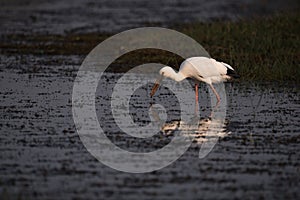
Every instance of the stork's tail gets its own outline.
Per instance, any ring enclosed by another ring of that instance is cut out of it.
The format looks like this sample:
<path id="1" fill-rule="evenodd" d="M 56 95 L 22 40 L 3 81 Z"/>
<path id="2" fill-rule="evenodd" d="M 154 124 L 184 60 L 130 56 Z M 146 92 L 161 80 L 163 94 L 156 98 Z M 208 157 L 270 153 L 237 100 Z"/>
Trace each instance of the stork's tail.
<path id="1" fill-rule="evenodd" d="M 227 71 L 226 75 L 235 79 L 240 78 L 240 75 L 239 75 L 233 70 L 227 67 Z"/>
<path id="2" fill-rule="evenodd" d="M 221 62 L 226 68 L 227 70 L 226 75 L 231 78 L 236 78 L 234 79 L 240 78 L 240 77 L 230 65 L 226 63 L 222 62 Z"/>

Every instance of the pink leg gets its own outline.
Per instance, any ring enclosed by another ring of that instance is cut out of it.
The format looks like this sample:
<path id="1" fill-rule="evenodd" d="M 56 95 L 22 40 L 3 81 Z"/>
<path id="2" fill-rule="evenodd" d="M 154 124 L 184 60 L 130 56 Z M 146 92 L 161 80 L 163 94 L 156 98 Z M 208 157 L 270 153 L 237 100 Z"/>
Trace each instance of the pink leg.
<path id="1" fill-rule="evenodd" d="M 196 82 L 195 87 L 195 103 L 196 101 L 195 108 L 195 113 L 198 113 L 199 109 L 199 102 L 198 89 L 198 85 Z"/>
<path id="2" fill-rule="evenodd" d="M 199 99 L 198 92 L 198 84 L 195 84 L 195 100 L 197 104 Z"/>
<path id="3" fill-rule="evenodd" d="M 212 84 L 209 84 L 212 90 L 216 96 L 217 100 L 217 104 L 221 103 L 220 102 L 220 97 L 216 90 L 215 89 Z"/>

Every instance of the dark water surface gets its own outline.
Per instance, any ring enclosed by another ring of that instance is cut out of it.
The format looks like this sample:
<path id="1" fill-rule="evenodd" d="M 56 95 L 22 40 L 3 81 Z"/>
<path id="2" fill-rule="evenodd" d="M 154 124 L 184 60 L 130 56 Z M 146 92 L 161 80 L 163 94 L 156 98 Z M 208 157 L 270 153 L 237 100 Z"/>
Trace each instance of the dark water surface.
<path id="1" fill-rule="evenodd" d="M 235 20 L 257 16 L 265 15 L 284 10 L 295 9 L 300 5 L 297 0 L 229 0 L 222 1 L 212 0 L 168 0 L 160 1 L 138 0 L 103 0 L 99 1 L 95 0 L 55 0 L 51 1 L 45 0 L 2 0 L 0 3 L 0 34 L 23 33 L 27 34 L 36 33 L 46 33 L 57 34 L 72 32 L 79 32 L 81 33 L 98 31 L 103 32 L 114 32 L 135 27 L 139 27 L 147 25 L 162 26 L 168 26 L 172 24 L 180 24 L 188 22 L 201 21 L 205 22 L 213 20 Z"/>
<path id="2" fill-rule="evenodd" d="M 198 131 L 190 133 L 195 135 L 194 143 L 182 157 L 164 169 L 147 174 L 132 174 L 120 172 L 110 168 L 97 161 L 85 148 L 76 131 L 72 115 L 72 89 L 77 71 L 84 56 L 43 55 L 39 56 L 30 54 L 22 55 L 11 55 L 8 50 L 5 54 L 0 56 L 0 199 L 162 199 L 285 199 L 299 199 L 300 167 L 300 113 L 299 84 L 257 83 L 243 83 L 226 84 L 228 105 L 225 123 L 218 133 L 219 141 L 209 155 L 203 159 L 198 158 L 199 150 L 204 141 L 208 139 L 205 134 L 205 126 L 209 121 L 210 109 L 207 88 L 203 83 L 200 88 L 201 126 Z M 100 31 L 114 32 L 130 28 L 148 25 L 163 26 L 198 21 L 229 20 L 233 21 L 253 16 L 269 14 L 295 7 L 298 3 L 294 0 L 281 1 L 243 0 L 210 1 L 198 0 L 185 1 L 179 0 L 151 1 L 115 0 L 98 1 L 94 0 L 66 0 L 62 1 L 32 0 L 2 0 L 0 4 L 0 35 L 11 34 L 29 34 L 33 33 L 48 34 L 82 33 Z M 182 122 L 178 121 L 178 111 L 173 97 L 161 88 L 156 98 L 171 110 L 168 123 L 164 125 L 161 132 L 143 143 L 133 138 L 126 138 L 115 125 L 114 119 L 109 114 L 109 109 L 98 111 L 103 123 L 110 127 L 106 134 L 111 140 L 124 149 L 148 152 L 162 147 L 174 137 L 174 130 Z M 149 120 L 147 95 L 142 95 L 144 99 L 137 104 L 132 103 L 130 112 L 137 123 L 143 124 Z M 123 74 L 107 74 L 108 79 L 118 77 Z M 140 93 L 149 93 L 149 88 L 143 88 Z M 100 87 L 99 97 L 105 96 Z M 132 100 L 139 100 L 138 92 Z M 96 103 L 101 104 L 101 98 L 97 98 Z M 21 45 L 24 41 L 16 41 Z"/>
<path id="3" fill-rule="evenodd" d="M 198 158 L 199 148 L 204 137 L 193 144 L 181 158 L 166 168 L 155 172 L 143 174 L 132 174 L 116 171 L 102 164 L 87 152 L 76 132 L 72 116 L 71 101 L 73 82 L 81 60 L 77 57 L 67 56 L 56 57 L 65 64 L 53 65 L 39 64 L 53 58 L 45 56 L 33 56 L 23 60 L 8 56 L 1 56 L 2 63 L 0 75 L 0 132 L 1 151 L 0 156 L 0 198 L 21 199 L 150 199 L 158 198 L 163 199 L 242 199 L 299 199 L 300 167 L 300 127 L 300 112 L 299 85 L 284 85 L 273 83 L 242 83 L 226 84 L 228 104 L 225 129 L 217 144 L 209 155 L 203 159 Z M 208 117 L 208 108 L 203 102 L 207 101 L 207 88 L 203 83 L 200 88 L 201 117 Z M 131 147 L 136 143 L 126 140 L 120 145 L 125 148 L 142 148 L 148 152 L 154 147 L 146 143 Z M 165 137 L 173 137 L 161 133 L 152 141 L 159 146 Z M 107 135 L 113 139 L 122 135 L 113 131 Z M 165 95 L 160 95 L 161 101 L 169 102 Z M 26 63 L 35 61 L 34 66 Z M 121 75 L 108 74 L 112 77 Z"/>

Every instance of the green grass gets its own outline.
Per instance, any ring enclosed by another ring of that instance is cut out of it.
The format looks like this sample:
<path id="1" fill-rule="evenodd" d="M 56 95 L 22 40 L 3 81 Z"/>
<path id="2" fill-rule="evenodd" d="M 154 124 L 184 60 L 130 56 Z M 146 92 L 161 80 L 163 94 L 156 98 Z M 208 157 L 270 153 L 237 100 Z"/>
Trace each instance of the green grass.
<path id="1" fill-rule="evenodd" d="M 300 53 L 299 49 L 300 45 L 299 35 L 300 31 L 300 12 L 293 13 L 283 13 L 273 16 L 262 18 L 257 18 L 250 20 L 244 20 L 236 22 L 222 22 L 202 23 L 180 24 L 172 28 L 184 33 L 198 41 L 209 53 L 216 60 L 223 61 L 233 66 L 241 76 L 241 79 L 247 81 L 279 81 L 300 82 Z M 73 33 L 64 35 L 34 35 L 14 34 L 2 36 L 0 45 L 1 53 L 6 54 L 24 55 L 28 54 L 45 55 L 78 55 L 85 56 L 98 44 L 112 34 L 101 34 L 97 33 L 77 34 Z M 120 66 L 124 69 L 140 64 L 151 62 L 160 62 L 178 68 L 182 59 L 167 52 L 148 50 L 141 50 L 123 56 L 114 63 L 119 66 L 116 68 L 111 67 L 111 70 L 118 72 Z"/>
<path id="2" fill-rule="evenodd" d="M 299 38 L 300 30 L 300 13 L 282 14 L 265 18 L 258 18 L 250 20 L 237 22 L 215 22 L 207 24 L 199 23 L 188 24 L 178 30 L 190 36 L 196 40 L 210 53 L 211 57 L 224 61 L 232 65 L 238 72 L 241 76 L 243 80 L 282 81 L 293 81 L 300 82 L 300 50 L 299 52 L 300 42 Z"/>

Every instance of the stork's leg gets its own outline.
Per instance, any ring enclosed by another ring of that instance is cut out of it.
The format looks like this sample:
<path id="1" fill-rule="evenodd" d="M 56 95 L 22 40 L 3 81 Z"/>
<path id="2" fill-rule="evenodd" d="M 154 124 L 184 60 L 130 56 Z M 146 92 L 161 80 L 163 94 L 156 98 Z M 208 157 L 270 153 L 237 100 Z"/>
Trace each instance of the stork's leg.
<path id="1" fill-rule="evenodd" d="M 195 87 L 195 100 L 197 104 L 199 99 L 198 92 L 198 85 L 196 82 Z"/>
<path id="2" fill-rule="evenodd" d="M 220 97 L 216 90 L 215 89 L 212 84 L 209 84 L 212 90 L 216 96 L 217 100 L 217 104 L 221 103 L 220 102 Z"/>
<path id="3" fill-rule="evenodd" d="M 198 83 L 195 83 L 195 114 L 197 114 L 199 110 L 199 103 L 198 88 Z"/>

